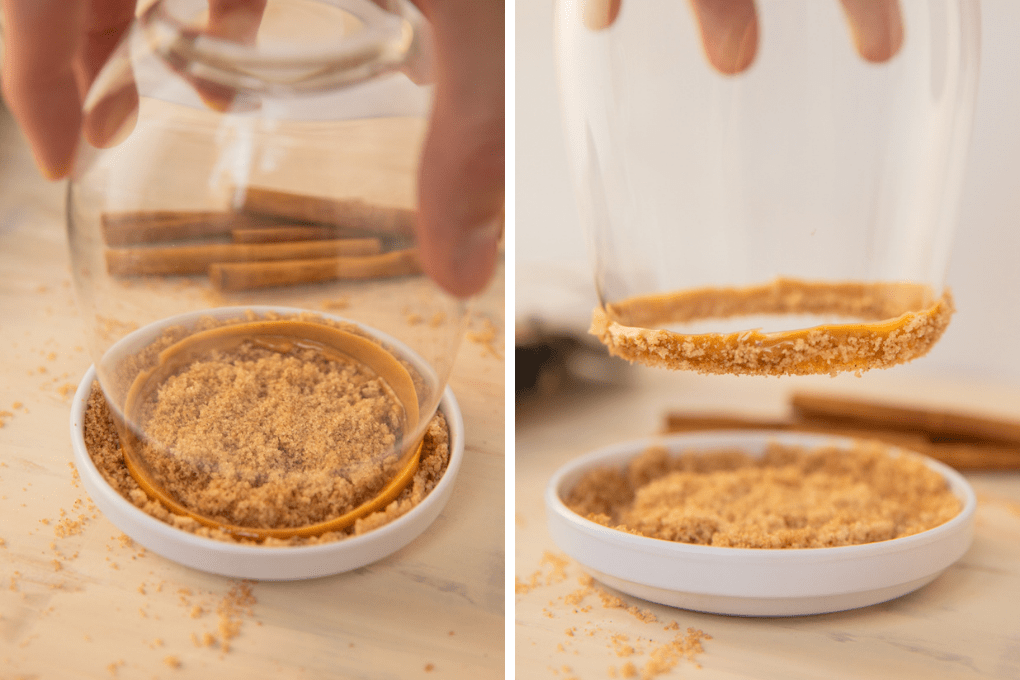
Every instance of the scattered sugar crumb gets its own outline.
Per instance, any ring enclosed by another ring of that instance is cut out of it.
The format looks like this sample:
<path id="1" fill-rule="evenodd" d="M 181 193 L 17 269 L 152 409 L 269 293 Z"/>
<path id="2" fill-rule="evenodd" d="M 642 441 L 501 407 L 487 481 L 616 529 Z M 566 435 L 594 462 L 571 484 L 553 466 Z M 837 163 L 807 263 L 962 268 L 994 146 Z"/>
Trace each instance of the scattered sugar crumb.
<path id="1" fill-rule="evenodd" d="M 616 657 L 629 659 L 622 666 L 608 665 L 609 677 L 652 679 L 669 671 L 685 660 L 697 666 L 696 656 L 704 651 L 702 642 L 712 637 L 700 630 L 688 628 L 682 633 L 679 623 L 674 621 L 663 626 L 662 630 L 674 633 L 673 639 L 656 640 L 654 633 L 635 636 L 629 628 L 625 631 L 608 629 L 601 624 L 589 620 L 584 630 L 572 625 L 564 628 L 565 640 L 556 645 L 556 651 L 563 653 L 569 651 L 565 643 L 583 633 L 586 637 L 604 641 L 610 653 Z M 548 619 L 591 612 L 591 605 L 579 606 L 588 596 L 594 596 L 604 610 L 608 610 L 604 621 L 611 623 L 615 620 L 610 612 L 615 609 L 625 612 L 646 625 L 659 623 L 658 617 L 652 610 L 633 605 L 598 584 L 589 574 L 582 573 L 576 578 L 580 588 L 554 599 L 542 612 Z M 546 552 L 541 567 L 525 584 L 533 588 L 562 581 L 568 576 L 568 567 L 574 566 L 570 560 Z M 556 605 L 567 605 L 573 609 L 564 612 Z M 575 654 L 583 654 L 584 650 L 573 649 Z"/>
<path id="2" fill-rule="evenodd" d="M 228 652 L 230 648 L 230 641 L 239 635 L 243 622 L 243 616 L 252 617 L 252 606 L 258 602 L 252 592 L 252 582 L 248 581 L 235 582 L 217 606 L 217 611 L 219 615 L 218 628 L 220 642 L 223 651 Z"/>
<path id="3" fill-rule="evenodd" d="M 168 655 L 163 659 L 163 663 L 170 668 L 175 670 L 181 668 L 182 663 L 179 657 L 172 655 Z"/>
<path id="4" fill-rule="evenodd" d="M 539 571 L 532 573 L 525 582 L 515 576 L 515 594 L 524 594 L 541 585 L 550 585 L 564 581 L 567 577 L 565 571 L 570 562 L 565 558 L 550 552 L 546 551 L 541 559 Z M 547 567 L 549 573 L 545 573 Z"/>
<path id="5" fill-rule="evenodd" d="M 341 310 L 349 308 L 351 303 L 349 297 L 341 297 L 339 298 L 325 300 L 320 303 L 320 308 L 324 310 Z"/>
<path id="6" fill-rule="evenodd" d="M 617 657 L 627 657 L 635 655 L 635 649 L 629 642 L 629 636 L 622 634 L 618 634 L 612 635 L 610 639 L 612 647 Z"/>
<path id="7" fill-rule="evenodd" d="M 662 674 L 668 673 L 683 659 L 695 663 L 695 656 L 704 651 L 702 641 L 712 638 L 699 629 L 688 628 L 685 634 L 678 633 L 674 640 L 652 650 L 641 674 L 642 680 L 648 680 Z"/>
<path id="8" fill-rule="evenodd" d="M 489 354 L 498 359 L 502 359 L 504 357 L 497 348 L 498 330 L 495 324 L 487 317 L 476 317 L 481 319 L 481 330 L 469 330 L 464 337 L 471 341 L 482 346 Z"/>

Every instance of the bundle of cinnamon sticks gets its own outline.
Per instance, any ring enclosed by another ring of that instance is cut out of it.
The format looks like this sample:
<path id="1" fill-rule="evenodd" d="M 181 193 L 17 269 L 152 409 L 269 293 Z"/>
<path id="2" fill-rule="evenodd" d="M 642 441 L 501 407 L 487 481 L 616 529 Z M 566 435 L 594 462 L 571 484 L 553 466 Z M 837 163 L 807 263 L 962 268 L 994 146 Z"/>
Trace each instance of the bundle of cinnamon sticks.
<path id="1" fill-rule="evenodd" d="M 117 277 L 207 274 L 213 286 L 222 293 L 345 279 L 368 279 L 421 274 L 416 249 L 401 245 L 412 231 L 415 217 L 411 210 L 369 204 L 358 200 L 341 201 L 249 186 L 242 207 L 237 211 L 139 211 L 102 214 L 108 272 Z"/>
<path id="2" fill-rule="evenodd" d="M 932 409 L 843 396 L 796 392 L 790 398 L 791 416 L 780 419 L 755 418 L 722 414 L 712 415 L 671 412 L 665 415 L 665 431 L 670 432 L 684 432 L 713 429 L 755 429 L 830 434 L 882 441 L 924 454 L 960 470 L 1020 470 L 1020 421 L 1005 420 L 946 410 Z"/>

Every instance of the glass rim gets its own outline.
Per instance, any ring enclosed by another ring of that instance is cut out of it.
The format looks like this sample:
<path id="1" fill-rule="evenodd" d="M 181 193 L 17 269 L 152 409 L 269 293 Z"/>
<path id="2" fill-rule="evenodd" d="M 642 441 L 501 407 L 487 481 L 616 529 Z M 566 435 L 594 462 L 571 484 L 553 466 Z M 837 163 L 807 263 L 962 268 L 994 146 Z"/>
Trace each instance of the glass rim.
<path id="1" fill-rule="evenodd" d="M 304 43 L 296 41 L 280 46 L 246 44 L 207 34 L 193 22 L 200 4 L 192 0 L 158 0 L 139 17 L 139 23 L 153 50 L 165 59 L 207 81 L 247 90 L 288 89 L 317 89 L 363 81 L 384 72 L 398 70 L 407 63 L 417 50 L 418 34 L 424 22 L 417 10 L 402 0 L 387 0 L 384 6 L 371 0 L 317 0 L 318 4 L 333 7 L 357 21 L 357 30 L 348 34 L 339 34 L 330 42 Z"/>

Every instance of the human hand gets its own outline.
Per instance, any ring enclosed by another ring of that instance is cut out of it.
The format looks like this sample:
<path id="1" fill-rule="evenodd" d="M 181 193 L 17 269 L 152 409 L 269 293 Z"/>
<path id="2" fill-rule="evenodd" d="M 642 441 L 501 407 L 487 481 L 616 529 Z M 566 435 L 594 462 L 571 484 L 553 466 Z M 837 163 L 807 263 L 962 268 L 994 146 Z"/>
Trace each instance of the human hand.
<path id="1" fill-rule="evenodd" d="M 702 42 L 708 61 L 719 71 L 726 74 L 735 74 L 746 70 L 752 63 L 757 50 L 759 28 L 754 0 L 690 0 L 701 34 Z M 885 62 L 897 53 L 903 43 L 903 24 L 898 0 L 840 0 L 850 26 L 854 43 L 860 56 L 870 62 Z M 618 16 L 622 0 L 585 0 L 582 6 L 584 24 L 594 31 L 610 27 Z"/>
<path id="2" fill-rule="evenodd" d="M 436 85 L 433 115 L 420 166 L 418 227 L 422 266 L 426 273 L 452 294 L 465 297 L 479 291 L 488 282 L 494 268 L 503 226 L 504 172 L 504 2 L 468 0 L 414 0 L 432 24 L 435 39 Z M 98 104 L 88 119 L 83 118 L 82 105 L 92 82 L 128 29 L 135 16 L 135 0 L 2 0 L 6 29 L 2 79 L 4 97 L 27 138 L 41 172 L 51 180 L 69 175 L 81 135 L 97 146 L 105 146 L 123 121 L 137 108 L 137 93 L 130 83 Z M 207 33 L 242 41 L 253 37 L 266 0 L 209 0 L 210 15 Z M 229 93 L 201 92 L 210 105 L 229 102 Z"/>
<path id="3" fill-rule="evenodd" d="M 418 232 L 423 269 L 450 293 L 465 297 L 480 290 L 488 281 L 494 269 L 503 228 L 505 151 L 504 0 L 413 0 L 433 26 L 436 82 L 432 119 L 419 170 L 419 195 Z"/>

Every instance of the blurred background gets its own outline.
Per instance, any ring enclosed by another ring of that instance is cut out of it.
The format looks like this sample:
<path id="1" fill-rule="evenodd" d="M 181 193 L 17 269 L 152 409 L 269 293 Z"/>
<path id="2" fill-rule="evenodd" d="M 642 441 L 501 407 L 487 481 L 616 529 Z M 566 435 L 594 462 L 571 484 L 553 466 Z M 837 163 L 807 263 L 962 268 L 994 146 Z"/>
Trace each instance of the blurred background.
<path id="1" fill-rule="evenodd" d="M 1020 4 L 1010 0 L 982 0 L 981 71 L 971 148 L 967 161 L 955 241 L 947 278 L 958 310 L 945 335 L 927 357 L 887 371 L 902 376 L 937 377 L 1004 385 L 1020 382 L 1020 265 L 1020 88 L 1016 87 L 1020 76 Z M 519 343 L 533 348 L 536 337 L 554 339 L 541 345 L 544 354 L 518 354 L 518 379 L 531 380 L 527 373 L 534 364 L 553 353 L 575 357 L 570 372 L 609 373 L 628 370 L 620 360 L 600 364 L 597 353 L 590 352 L 585 332 L 596 300 L 590 271 L 588 243 L 577 215 L 560 119 L 553 40 L 553 0 L 516 0 L 516 315 Z"/>

